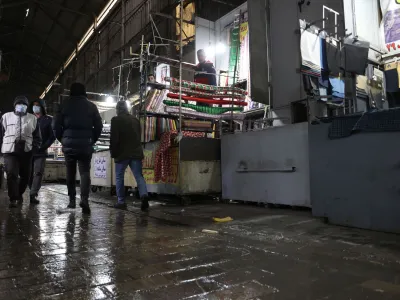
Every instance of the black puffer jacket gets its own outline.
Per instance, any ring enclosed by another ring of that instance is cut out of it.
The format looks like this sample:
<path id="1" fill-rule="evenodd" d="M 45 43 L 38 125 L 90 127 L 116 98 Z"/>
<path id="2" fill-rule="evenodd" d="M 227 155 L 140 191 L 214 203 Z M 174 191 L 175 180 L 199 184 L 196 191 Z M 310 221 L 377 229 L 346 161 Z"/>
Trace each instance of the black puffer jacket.
<path id="1" fill-rule="evenodd" d="M 74 96 L 76 97 L 71 97 L 63 103 L 62 107 L 53 120 L 53 129 L 56 137 L 61 143 L 63 147 L 63 151 L 65 155 L 88 155 L 93 153 L 93 146 L 99 138 L 103 127 L 101 118 L 97 107 L 84 96 Z"/>
<path id="2" fill-rule="evenodd" d="M 52 122 L 53 118 L 47 114 L 46 106 L 43 100 L 41 99 L 37 100 L 31 101 L 28 107 L 28 113 L 34 114 L 33 109 L 33 105 L 36 101 L 41 106 L 41 110 L 42 114 L 40 118 L 38 118 L 38 126 L 39 126 L 42 138 L 42 142 L 41 146 L 38 151 L 34 153 L 34 156 L 47 156 L 48 152 L 47 151 L 50 146 L 54 143 L 55 139 L 55 137 L 52 128 Z"/>

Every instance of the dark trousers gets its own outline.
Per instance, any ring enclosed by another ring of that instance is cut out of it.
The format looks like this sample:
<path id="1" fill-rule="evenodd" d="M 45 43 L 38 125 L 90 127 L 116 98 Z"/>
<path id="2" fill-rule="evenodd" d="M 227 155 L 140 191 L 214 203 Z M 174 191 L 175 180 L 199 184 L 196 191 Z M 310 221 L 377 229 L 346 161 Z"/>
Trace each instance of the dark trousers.
<path id="1" fill-rule="evenodd" d="M 80 185 L 81 199 L 88 199 L 91 181 L 90 178 L 90 171 L 92 154 L 87 155 L 65 155 L 65 159 L 67 172 L 67 182 L 68 194 L 70 199 L 75 199 L 76 195 L 76 179 L 77 163 L 79 167 L 80 179 Z"/>
<path id="2" fill-rule="evenodd" d="M 5 170 L 7 175 L 8 195 L 11 201 L 22 201 L 22 196 L 26 190 L 30 178 L 31 168 L 32 152 L 26 152 L 28 153 L 16 154 L 5 154 L 4 156 Z"/>
<path id="3" fill-rule="evenodd" d="M 37 196 L 41 187 L 44 173 L 45 170 L 46 158 L 45 156 L 33 156 L 32 163 L 32 167 L 30 179 L 29 183 L 30 193 L 31 196 Z"/>

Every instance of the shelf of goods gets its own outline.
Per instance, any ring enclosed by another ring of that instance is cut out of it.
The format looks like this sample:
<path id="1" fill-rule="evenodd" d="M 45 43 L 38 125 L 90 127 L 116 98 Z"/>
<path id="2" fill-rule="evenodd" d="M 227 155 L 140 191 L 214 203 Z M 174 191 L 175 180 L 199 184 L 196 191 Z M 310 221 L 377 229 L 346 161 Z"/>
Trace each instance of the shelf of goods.
<path id="1" fill-rule="evenodd" d="M 115 191 L 114 187 L 116 186 L 115 171 L 115 165 L 114 161 L 111 157 L 109 149 L 110 147 L 110 142 L 111 124 L 104 124 L 102 132 L 100 137 L 94 148 L 96 148 L 92 158 L 91 167 L 91 179 L 92 191 L 96 191 L 100 188 L 110 188 L 113 192 Z M 131 172 L 128 167 L 125 173 L 125 187 L 136 187 L 136 182 Z"/>
<path id="2" fill-rule="evenodd" d="M 163 134 L 160 141 L 155 141 L 147 143 L 144 151 L 145 155 L 143 171 L 149 192 L 160 194 L 171 194 L 181 196 L 197 194 L 217 194 L 221 192 L 220 151 L 220 143 L 219 139 L 205 138 L 203 132 L 183 131 L 183 136 L 178 144 L 175 139 L 178 135 L 176 131 L 171 131 Z"/>

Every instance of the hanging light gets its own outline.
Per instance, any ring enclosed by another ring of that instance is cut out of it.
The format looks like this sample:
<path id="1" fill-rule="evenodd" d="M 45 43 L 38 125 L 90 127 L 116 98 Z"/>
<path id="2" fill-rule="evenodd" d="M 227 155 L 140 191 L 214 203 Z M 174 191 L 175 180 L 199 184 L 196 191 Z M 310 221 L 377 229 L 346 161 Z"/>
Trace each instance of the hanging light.
<path id="1" fill-rule="evenodd" d="M 216 52 L 217 54 L 221 54 L 225 53 L 227 48 L 226 45 L 221 42 L 219 42 L 216 46 Z"/>
<path id="2" fill-rule="evenodd" d="M 211 46 L 208 46 L 205 50 L 206 57 L 209 59 L 213 57 L 215 54 L 215 47 L 214 47 L 210 45 Z"/>

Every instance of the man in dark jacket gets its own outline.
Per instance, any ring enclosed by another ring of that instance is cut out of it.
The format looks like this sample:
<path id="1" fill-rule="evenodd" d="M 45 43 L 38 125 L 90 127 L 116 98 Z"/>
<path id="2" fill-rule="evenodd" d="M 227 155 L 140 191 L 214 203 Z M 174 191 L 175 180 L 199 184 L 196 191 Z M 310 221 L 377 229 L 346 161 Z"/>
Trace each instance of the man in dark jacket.
<path id="1" fill-rule="evenodd" d="M 32 153 L 37 151 L 41 145 L 41 137 L 39 127 L 37 123 L 37 118 L 33 115 L 27 112 L 28 106 L 28 100 L 25 96 L 20 96 L 15 99 L 14 106 L 14 111 L 4 114 L 1 119 L 0 134 L 0 142 L 1 152 L 4 156 L 5 168 L 7 176 L 8 192 L 10 200 L 10 207 L 14 207 L 23 202 L 23 196 L 28 184 L 31 171 L 31 167 Z M 37 202 L 31 202 L 31 204 L 37 204 Z"/>
<path id="2" fill-rule="evenodd" d="M 41 147 L 35 152 L 33 152 L 32 168 L 31 175 L 29 183 L 30 193 L 30 199 L 31 203 L 40 203 L 37 199 L 38 194 L 42 184 L 42 180 L 45 168 L 46 160 L 48 154 L 47 149 L 55 142 L 55 137 L 52 128 L 52 117 L 47 114 L 45 103 L 42 99 L 40 99 L 31 102 L 28 108 L 28 112 L 36 116 L 38 125 L 41 133 L 42 141 Z"/>
<path id="3" fill-rule="evenodd" d="M 125 101 L 119 101 L 116 106 L 117 116 L 111 119 L 111 125 L 110 147 L 111 157 L 115 160 L 116 181 L 116 185 L 118 201 L 114 208 L 122 209 L 126 209 L 125 194 L 124 177 L 127 166 L 129 166 L 136 180 L 141 200 L 142 200 L 141 208 L 143 212 L 149 208 L 147 187 L 142 172 L 142 161 L 144 157 L 143 150 L 141 143 L 141 134 L 140 121 L 129 113 L 127 105 Z"/>
<path id="4" fill-rule="evenodd" d="M 217 85 L 216 75 L 216 71 L 212 62 L 207 60 L 206 57 L 205 50 L 201 49 L 197 51 L 197 54 L 199 62 L 199 63 L 195 68 L 195 73 L 194 80 L 197 84 L 198 83 L 215 86 Z"/>
<path id="5" fill-rule="evenodd" d="M 78 162 L 79 167 L 80 179 L 81 197 L 80 206 L 84 214 L 90 214 L 89 200 L 90 180 L 90 168 L 94 145 L 100 137 L 103 125 L 99 112 L 95 104 L 94 104 L 87 99 L 86 91 L 84 85 L 77 83 L 71 85 L 70 94 L 70 98 L 65 101 L 53 121 L 53 128 L 56 138 L 61 142 L 63 151 L 65 157 L 67 172 L 67 183 L 69 199 L 69 203 L 68 208 L 76 208 L 76 167 Z"/>

